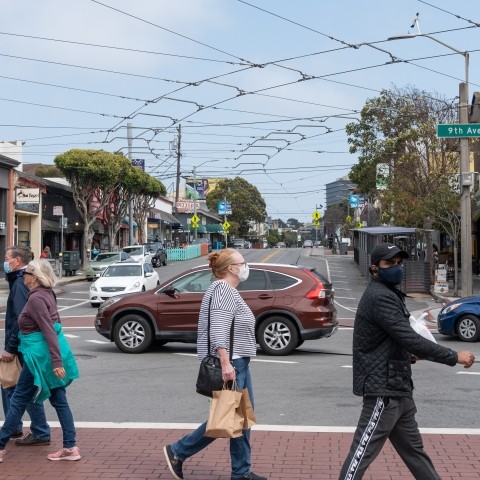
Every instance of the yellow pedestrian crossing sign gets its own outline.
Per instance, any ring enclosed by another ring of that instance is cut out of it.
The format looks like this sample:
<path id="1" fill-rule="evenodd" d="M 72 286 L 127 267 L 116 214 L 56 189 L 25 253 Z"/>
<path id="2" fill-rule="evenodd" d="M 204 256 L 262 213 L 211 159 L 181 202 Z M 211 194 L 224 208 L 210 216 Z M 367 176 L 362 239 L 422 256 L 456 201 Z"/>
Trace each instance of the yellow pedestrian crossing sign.
<path id="1" fill-rule="evenodd" d="M 198 228 L 199 223 L 200 219 L 195 213 L 191 218 L 191 223 L 193 228 Z"/>
<path id="2" fill-rule="evenodd" d="M 225 221 L 222 225 L 223 229 L 225 234 L 228 234 L 229 230 L 229 229 L 231 225 L 228 221 Z"/>
<path id="3" fill-rule="evenodd" d="M 313 224 L 313 226 L 317 227 L 320 226 L 320 222 L 318 221 L 314 221 Z"/>
<path id="4" fill-rule="evenodd" d="M 316 209 L 312 214 L 312 218 L 316 221 L 320 220 L 321 216 L 320 211 L 319 213 Z"/>

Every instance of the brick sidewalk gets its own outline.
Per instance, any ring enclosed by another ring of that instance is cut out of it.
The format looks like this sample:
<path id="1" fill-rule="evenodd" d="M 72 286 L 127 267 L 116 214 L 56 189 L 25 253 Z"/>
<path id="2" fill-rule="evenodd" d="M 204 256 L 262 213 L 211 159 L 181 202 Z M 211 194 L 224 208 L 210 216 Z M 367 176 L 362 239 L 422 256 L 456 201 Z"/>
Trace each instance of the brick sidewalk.
<path id="1" fill-rule="evenodd" d="M 10 443 L 7 447 L 7 454 L 0 468 L 0 479 L 5 480 L 78 480 L 117 479 L 147 480 L 156 479 L 169 480 L 173 479 L 164 460 L 162 449 L 165 444 L 172 442 L 191 430 L 122 428 L 78 428 L 78 442 L 83 458 L 77 462 L 50 462 L 45 458 L 47 454 L 57 449 L 61 441 L 61 430 L 57 428 L 52 429 L 52 444 L 48 447 L 16 447 Z M 340 467 L 350 445 L 352 433 L 332 433 L 288 432 L 253 430 L 252 435 L 252 456 L 253 470 L 258 474 L 267 476 L 270 480 L 337 480 Z M 443 480 L 478 480 L 480 476 L 480 435 L 440 434 L 423 434 L 425 446 Z M 230 480 L 228 441 L 222 439 L 216 441 L 209 447 L 184 463 L 184 480 Z M 388 442 L 382 452 L 365 476 L 363 480 L 408 480 L 413 478 Z"/>

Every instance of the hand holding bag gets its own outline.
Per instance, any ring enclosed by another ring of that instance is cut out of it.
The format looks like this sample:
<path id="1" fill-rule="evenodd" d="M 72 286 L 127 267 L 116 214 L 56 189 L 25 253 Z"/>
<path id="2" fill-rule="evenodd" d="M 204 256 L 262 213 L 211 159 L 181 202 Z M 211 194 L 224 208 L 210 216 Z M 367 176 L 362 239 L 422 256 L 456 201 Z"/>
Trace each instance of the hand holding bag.
<path id="1" fill-rule="evenodd" d="M 206 428 L 205 436 L 215 438 L 236 438 L 243 435 L 244 420 L 240 406 L 243 393 L 236 390 L 236 382 L 234 381 L 231 387 L 224 386 L 222 390 L 213 392 L 213 396 L 210 407 L 209 415 Z"/>
<path id="2" fill-rule="evenodd" d="M 8 362 L 0 361 L 0 383 L 3 388 L 7 388 L 15 386 L 17 384 L 22 368 L 16 354 L 13 361 Z"/>
<path id="3" fill-rule="evenodd" d="M 220 360 L 219 358 L 210 354 L 211 345 L 210 338 L 210 311 L 213 295 L 213 291 L 210 299 L 208 311 L 208 350 L 209 354 L 203 358 L 200 364 L 196 385 L 196 392 L 205 396 L 212 397 L 212 392 L 222 390 L 223 386 L 222 370 Z M 232 361 L 233 349 L 234 321 L 233 319 L 230 331 L 230 343 L 229 356 L 230 362 Z"/>

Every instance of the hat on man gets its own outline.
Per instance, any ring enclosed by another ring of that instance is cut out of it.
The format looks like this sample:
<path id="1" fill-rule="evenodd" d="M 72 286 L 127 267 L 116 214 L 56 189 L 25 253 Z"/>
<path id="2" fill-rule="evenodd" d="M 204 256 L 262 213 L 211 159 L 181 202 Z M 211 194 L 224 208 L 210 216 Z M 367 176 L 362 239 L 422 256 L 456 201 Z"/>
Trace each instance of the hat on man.
<path id="1" fill-rule="evenodd" d="M 395 245 L 391 243 L 382 243 L 375 247 L 371 254 L 371 265 L 377 265 L 382 260 L 387 260 L 391 259 L 396 256 L 404 258 L 408 258 L 409 256 L 407 252 L 401 249 Z"/>

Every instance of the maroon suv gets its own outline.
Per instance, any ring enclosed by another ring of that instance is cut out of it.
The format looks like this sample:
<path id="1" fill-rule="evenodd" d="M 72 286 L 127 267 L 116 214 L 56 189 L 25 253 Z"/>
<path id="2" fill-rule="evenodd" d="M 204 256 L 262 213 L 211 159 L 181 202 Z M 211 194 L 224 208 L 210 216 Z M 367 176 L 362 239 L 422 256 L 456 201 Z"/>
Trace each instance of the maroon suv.
<path id="1" fill-rule="evenodd" d="M 335 333 L 338 327 L 332 285 L 313 268 L 300 266 L 262 263 L 249 263 L 249 279 L 239 284 L 238 290 L 255 315 L 257 342 L 265 353 L 272 355 L 287 355 L 306 340 L 328 337 Z M 163 283 L 158 290 L 115 297 L 106 301 L 100 306 L 95 321 L 96 332 L 115 342 L 120 350 L 127 353 L 141 353 L 148 349 L 154 340 L 163 344 L 170 342 L 196 343 L 198 314 L 203 295 L 212 282 L 212 271 L 206 265 L 188 270 Z"/>

